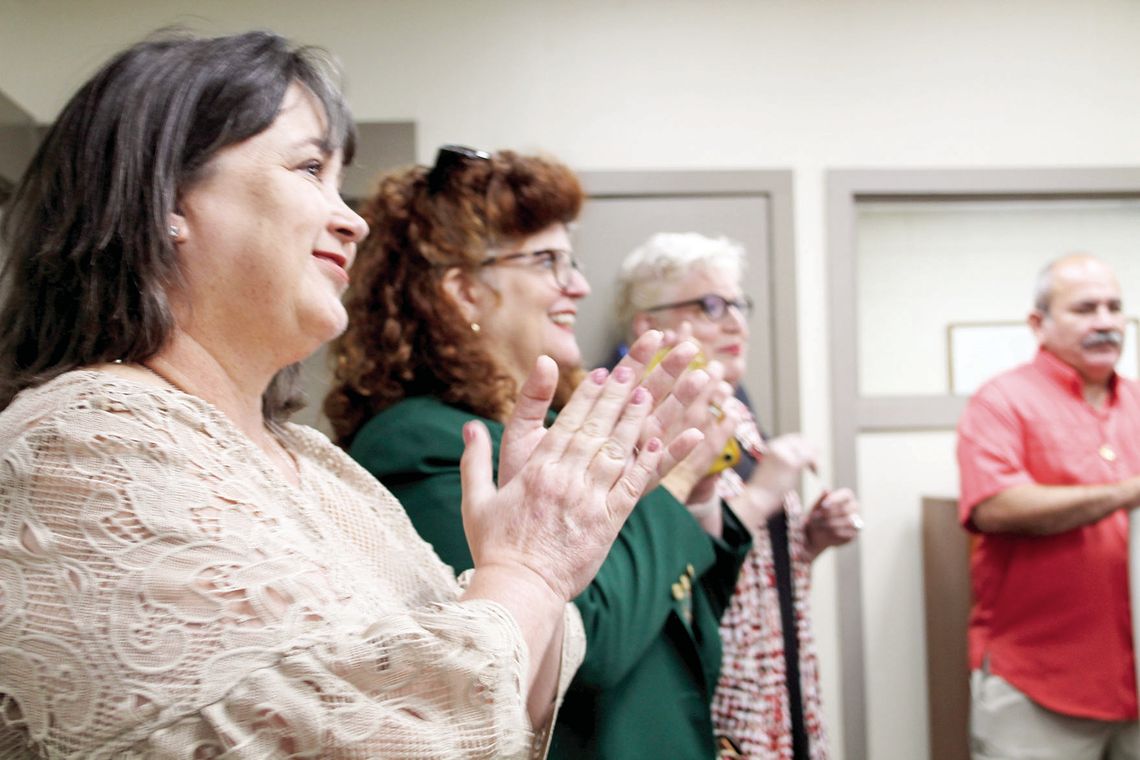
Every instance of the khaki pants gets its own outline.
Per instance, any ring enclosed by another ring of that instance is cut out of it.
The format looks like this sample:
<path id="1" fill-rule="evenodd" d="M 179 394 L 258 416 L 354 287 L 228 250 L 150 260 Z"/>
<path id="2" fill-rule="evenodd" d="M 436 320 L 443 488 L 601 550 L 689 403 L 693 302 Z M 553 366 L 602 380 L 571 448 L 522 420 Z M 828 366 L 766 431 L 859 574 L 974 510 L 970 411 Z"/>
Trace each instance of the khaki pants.
<path id="1" fill-rule="evenodd" d="M 1140 760 L 1140 725 L 1135 721 L 1102 721 L 1068 716 L 1042 708 L 999 676 L 976 669 L 971 675 L 971 713 L 970 717 L 971 751 L 973 760 Z"/>

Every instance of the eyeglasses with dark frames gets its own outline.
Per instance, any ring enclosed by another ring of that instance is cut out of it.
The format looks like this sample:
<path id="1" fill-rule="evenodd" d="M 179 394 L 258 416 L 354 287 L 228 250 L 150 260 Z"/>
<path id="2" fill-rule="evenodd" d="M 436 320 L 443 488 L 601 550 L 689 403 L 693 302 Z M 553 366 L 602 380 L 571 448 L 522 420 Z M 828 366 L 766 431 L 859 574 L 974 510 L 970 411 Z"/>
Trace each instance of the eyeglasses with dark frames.
<path id="1" fill-rule="evenodd" d="M 491 161 L 491 154 L 487 152 L 460 145 L 449 144 L 439 147 L 435 163 L 427 176 L 429 193 L 434 194 L 446 187 L 450 177 L 457 168 L 471 161 Z"/>
<path id="2" fill-rule="evenodd" d="M 753 299 L 746 295 L 740 299 L 730 300 L 716 294 L 706 294 L 697 298 L 654 306 L 642 311 L 651 312 L 693 306 L 699 307 L 704 315 L 713 321 L 720 321 L 728 312 L 729 307 L 735 308 L 746 320 L 751 314 L 754 307 Z"/>
<path id="3" fill-rule="evenodd" d="M 489 257 L 480 262 L 479 267 L 494 266 L 510 261 L 525 259 L 530 259 L 532 263 L 537 263 L 546 269 L 552 272 L 554 279 L 559 288 L 564 291 L 570 288 L 572 283 L 573 271 L 581 272 L 581 264 L 570 251 L 563 249 L 542 249 L 534 251 L 519 252 Z"/>

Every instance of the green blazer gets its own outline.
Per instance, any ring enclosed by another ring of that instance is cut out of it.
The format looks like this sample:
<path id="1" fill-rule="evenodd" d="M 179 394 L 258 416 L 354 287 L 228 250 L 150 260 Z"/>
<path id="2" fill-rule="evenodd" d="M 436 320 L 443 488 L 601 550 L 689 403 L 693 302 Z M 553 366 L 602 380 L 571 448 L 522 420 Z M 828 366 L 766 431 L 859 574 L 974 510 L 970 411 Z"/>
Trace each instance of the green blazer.
<path id="1" fill-rule="evenodd" d="M 752 538 L 727 509 L 723 539 L 712 539 L 665 489 L 659 488 L 644 497 L 631 514 L 593 582 L 574 602 L 582 614 L 587 640 L 587 654 L 567 694 L 556 725 L 550 755 L 555 758 L 653 758 L 699 759 L 716 757 L 709 704 L 719 675 L 721 648 L 718 627 Z M 349 453 L 398 497 L 418 531 L 457 572 L 473 566 L 461 524 L 459 460 L 464 448 L 460 427 L 475 416 L 429 396 L 408 399 L 371 419 L 357 435 Z M 503 425 L 482 418 L 491 433 L 496 467 Z"/>

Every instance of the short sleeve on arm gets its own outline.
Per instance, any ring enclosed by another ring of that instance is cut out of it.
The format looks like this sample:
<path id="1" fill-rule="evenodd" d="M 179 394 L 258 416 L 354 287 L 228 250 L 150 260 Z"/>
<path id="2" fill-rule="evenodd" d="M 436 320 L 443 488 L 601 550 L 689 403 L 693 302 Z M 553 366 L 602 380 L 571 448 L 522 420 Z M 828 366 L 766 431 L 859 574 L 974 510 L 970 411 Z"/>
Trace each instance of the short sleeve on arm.
<path id="1" fill-rule="evenodd" d="M 959 520 L 967 530 L 977 531 L 972 522 L 972 512 L 978 504 L 995 495 L 1010 488 L 1034 483 L 1025 466 L 1025 440 L 1022 422 L 1000 389 L 991 384 L 982 388 L 970 400 L 959 422 L 957 452 L 960 480 Z"/>
<path id="2" fill-rule="evenodd" d="M 236 758 L 287 756 L 334 758 L 434 758 L 523 756 L 528 738 L 520 724 L 519 681 L 525 674 L 525 656 L 520 648 L 512 657 L 494 658 L 514 621 L 497 604 L 477 603 L 446 605 L 385 621 L 361 632 L 343 632 L 335 639 L 320 640 L 252 669 L 218 699 L 152 733 L 132 748 L 148 757 L 182 757 L 186 746 L 208 747 Z M 509 673 L 494 672 L 506 663 Z"/>

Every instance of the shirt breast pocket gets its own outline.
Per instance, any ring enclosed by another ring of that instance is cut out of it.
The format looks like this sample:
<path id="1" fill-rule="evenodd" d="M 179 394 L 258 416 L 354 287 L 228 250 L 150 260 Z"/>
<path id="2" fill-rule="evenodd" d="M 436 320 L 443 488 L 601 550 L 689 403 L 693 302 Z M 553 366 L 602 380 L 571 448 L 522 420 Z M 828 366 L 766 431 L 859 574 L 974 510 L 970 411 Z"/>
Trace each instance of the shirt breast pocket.
<path id="1" fill-rule="evenodd" d="M 1096 427 L 1074 421 L 1054 420 L 1032 422 L 1026 426 L 1026 470 L 1036 482 L 1048 485 L 1060 485 L 1105 482 L 1111 479 L 1099 450 L 1104 442 Z"/>

